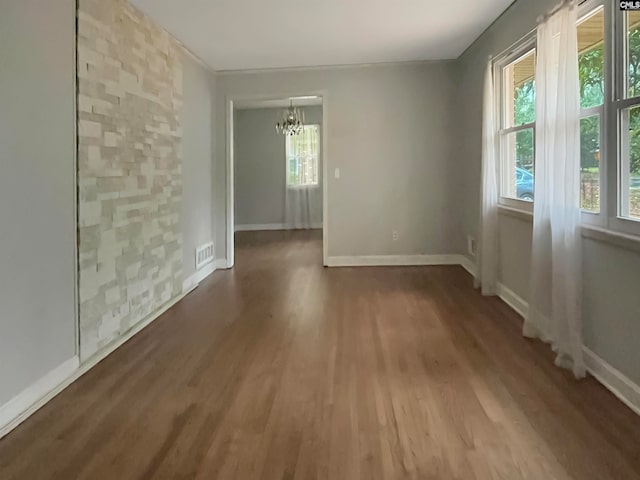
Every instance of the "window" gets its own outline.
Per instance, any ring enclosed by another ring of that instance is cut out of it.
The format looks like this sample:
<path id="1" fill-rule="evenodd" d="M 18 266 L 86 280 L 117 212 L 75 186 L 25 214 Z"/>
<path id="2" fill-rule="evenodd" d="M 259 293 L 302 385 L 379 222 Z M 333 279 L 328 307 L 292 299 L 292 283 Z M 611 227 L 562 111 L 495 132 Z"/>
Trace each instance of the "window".
<path id="1" fill-rule="evenodd" d="M 627 233 L 640 234 L 640 12 L 623 12 L 619 10 L 617 2 L 605 2 L 601 0 L 589 0 L 582 8 L 585 14 L 578 25 L 579 69 L 582 113 L 581 118 L 581 203 L 584 211 L 597 215 L 598 223 L 611 229 Z"/>
<path id="2" fill-rule="evenodd" d="M 497 64 L 500 93 L 501 128 L 499 133 L 500 141 L 500 196 L 508 201 L 515 200 L 531 202 L 534 198 L 535 121 L 535 74 L 536 52 L 531 41 L 526 46 L 506 57 L 504 61 Z"/>
<path id="3" fill-rule="evenodd" d="M 319 135 L 319 125 L 306 125 L 300 134 L 291 136 L 286 136 L 286 145 L 287 185 L 290 187 L 301 187 L 318 185 Z"/>
<path id="4" fill-rule="evenodd" d="M 617 84 L 622 91 L 617 93 L 616 109 L 618 113 L 620 154 L 619 165 L 619 216 L 634 220 L 640 220 L 640 12 L 634 11 L 628 11 L 617 17 L 622 20 L 622 28 L 617 29 L 624 36 L 617 42 L 618 50 L 617 55 L 624 57 L 623 69 L 618 69 L 619 78 Z"/>
<path id="5" fill-rule="evenodd" d="M 620 11 L 618 3 L 601 0 L 584 0 L 581 4 L 577 32 L 580 89 L 581 205 L 584 222 L 597 224 L 615 231 L 640 235 L 640 11 Z M 496 84 L 499 169 L 499 186 L 500 202 L 504 205 L 531 211 L 533 206 L 522 202 L 534 200 L 534 166 L 536 133 L 535 100 L 536 93 L 535 70 L 536 48 L 535 37 L 532 33 L 506 55 L 494 63 Z"/>
<path id="6" fill-rule="evenodd" d="M 592 213 L 599 213 L 603 169 L 600 168 L 601 160 L 601 136 L 603 131 L 602 124 L 604 117 L 605 80 L 604 41 L 605 33 L 604 7 L 600 6 L 581 18 L 577 26 L 581 111 L 580 130 L 581 146 L 581 165 L 580 169 L 581 183 L 581 206 L 584 211 Z"/>

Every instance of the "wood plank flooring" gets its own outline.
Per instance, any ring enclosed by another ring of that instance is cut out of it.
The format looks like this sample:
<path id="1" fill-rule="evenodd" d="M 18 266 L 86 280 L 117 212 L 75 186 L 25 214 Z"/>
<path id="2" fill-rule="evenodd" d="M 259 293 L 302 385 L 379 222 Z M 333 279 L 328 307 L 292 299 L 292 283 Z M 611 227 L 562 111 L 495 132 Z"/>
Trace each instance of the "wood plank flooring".
<path id="1" fill-rule="evenodd" d="M 237 234 L 236 269 L 214 273 L 194 292 L 92 370 L 0 442 L 0 480 L 21 479 L 225 479 L 329 480 L 384 479 L 626 480 L 640 478 L 640 419 L 591 378 L 579 382 L 555 367 L 547 346 L 520 337 L 521 319 L 498 299 L 481 297 L 472 287 L 472 279 L 461 267 L 358 268 L 322 269 L 322 240 L 317 232 L 255 232 Z"/>

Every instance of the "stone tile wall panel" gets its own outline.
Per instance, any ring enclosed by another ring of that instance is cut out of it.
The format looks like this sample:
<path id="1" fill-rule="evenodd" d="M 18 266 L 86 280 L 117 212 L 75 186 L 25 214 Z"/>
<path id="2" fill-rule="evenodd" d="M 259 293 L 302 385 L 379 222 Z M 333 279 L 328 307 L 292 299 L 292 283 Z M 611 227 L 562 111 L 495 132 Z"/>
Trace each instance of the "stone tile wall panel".
<path id="1" fill-rule="evenodd" d="M 85 360 L 122 335 L 133 326 L 180 294 L 182 286 L 182 245 L 179 214 L 182 192 L 180 111 L 182 103 L 181 47 L 172 37 L 124 0 L 78 0 L 78 107 L 79 285 L 81 358 Z"/>

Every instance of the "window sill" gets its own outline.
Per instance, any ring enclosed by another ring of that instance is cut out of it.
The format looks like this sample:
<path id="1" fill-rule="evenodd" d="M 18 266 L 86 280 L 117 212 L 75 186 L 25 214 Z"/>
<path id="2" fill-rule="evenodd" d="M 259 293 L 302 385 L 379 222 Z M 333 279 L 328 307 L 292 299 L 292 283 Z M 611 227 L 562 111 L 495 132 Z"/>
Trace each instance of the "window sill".
<path id="1" fill-rule="evenodd" d="M 621 234 L 633 237 L 640 237 L 640 220 L 632 218 L 617 216 L 619 217 L 613 217 L 609 219 L 609 229 L 616 232 L 620 232 Z"/>
<path id="2" fill-rule="evenodd" d="M 582 237 L 588 239 L 611 245 L 623 249 L 640 253 L 640 236 L 622 233 L 587 224 L 582 224 Z M 500 216 L 501 215 L 512 217 L 529 223 L 533 223 L 533 214 L 529 212 L 505 206 L 498 206 Z"/>
<path id="3" fill-rule="evenodd" d="M 527 201 L 515 198 L 499 196 L 498 206 L 502 208 L 512 209 L 513 210 L 528 213 L 533 213 L 534 203 L 531 201 Z"/>
<path id="4" fill-rule="evenodd" d="M 521 220 L 526 222 L 533 223 L 533 213 L 528 211 L 515 208 L 508 206 L 502 205 L 498 205 L 499 214 L 500 214 Z"/>
<path id="5" fill-rule="evenodd" d="M 582 230 L 582 237 L 588 239 L 615 246 L 624 249 L 640 253 L 640 237 L 638 236 L 620 233 L 589 225 L 583 225 Z"/>
<path id="6" fill-rule="evenodd" d="M 634 252 L 640 253 L 640 236 L 616 232 L 592 225 L 582 224 L 582 238 L 586 238 L 598 242 L 603 243 Z M 533 223 L 533 214 L 516 208 L 506 207 L 503 205 L 498 205 L 498 213 L 507 217 L 515 218 L 524 222 Z"/>

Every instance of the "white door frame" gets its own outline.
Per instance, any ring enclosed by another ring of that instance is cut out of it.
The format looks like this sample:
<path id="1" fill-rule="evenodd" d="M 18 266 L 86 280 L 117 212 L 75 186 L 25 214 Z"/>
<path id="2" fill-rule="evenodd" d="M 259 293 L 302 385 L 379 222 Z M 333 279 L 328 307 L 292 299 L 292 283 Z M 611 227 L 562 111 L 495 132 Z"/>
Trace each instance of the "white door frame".
<path id="1" fill-rule="evenodd" d="M 277 94 L 230 95 L 226 97 L 226 181 L 226 250 L 227 268 L 233 268 L 235 261 L 234 255 L 235 251 L 234 240 L 235 227 L 234 208 L 235 203 L 234 180 L 234 103 L 241 101 L 262 101 L 275 100 L 293 97 L 316 96 L 322 98 L 322 168 L 323 174 L 322 178 L 323 194 L 323 265 L 327 267 L 329 234 L 328 223 L 329 210 L 328 205 L 328 185 L 329 181 L 328 170 L 329 159 L 328 150 L 328 92 L 324 90 L 288 92 Z"/>

